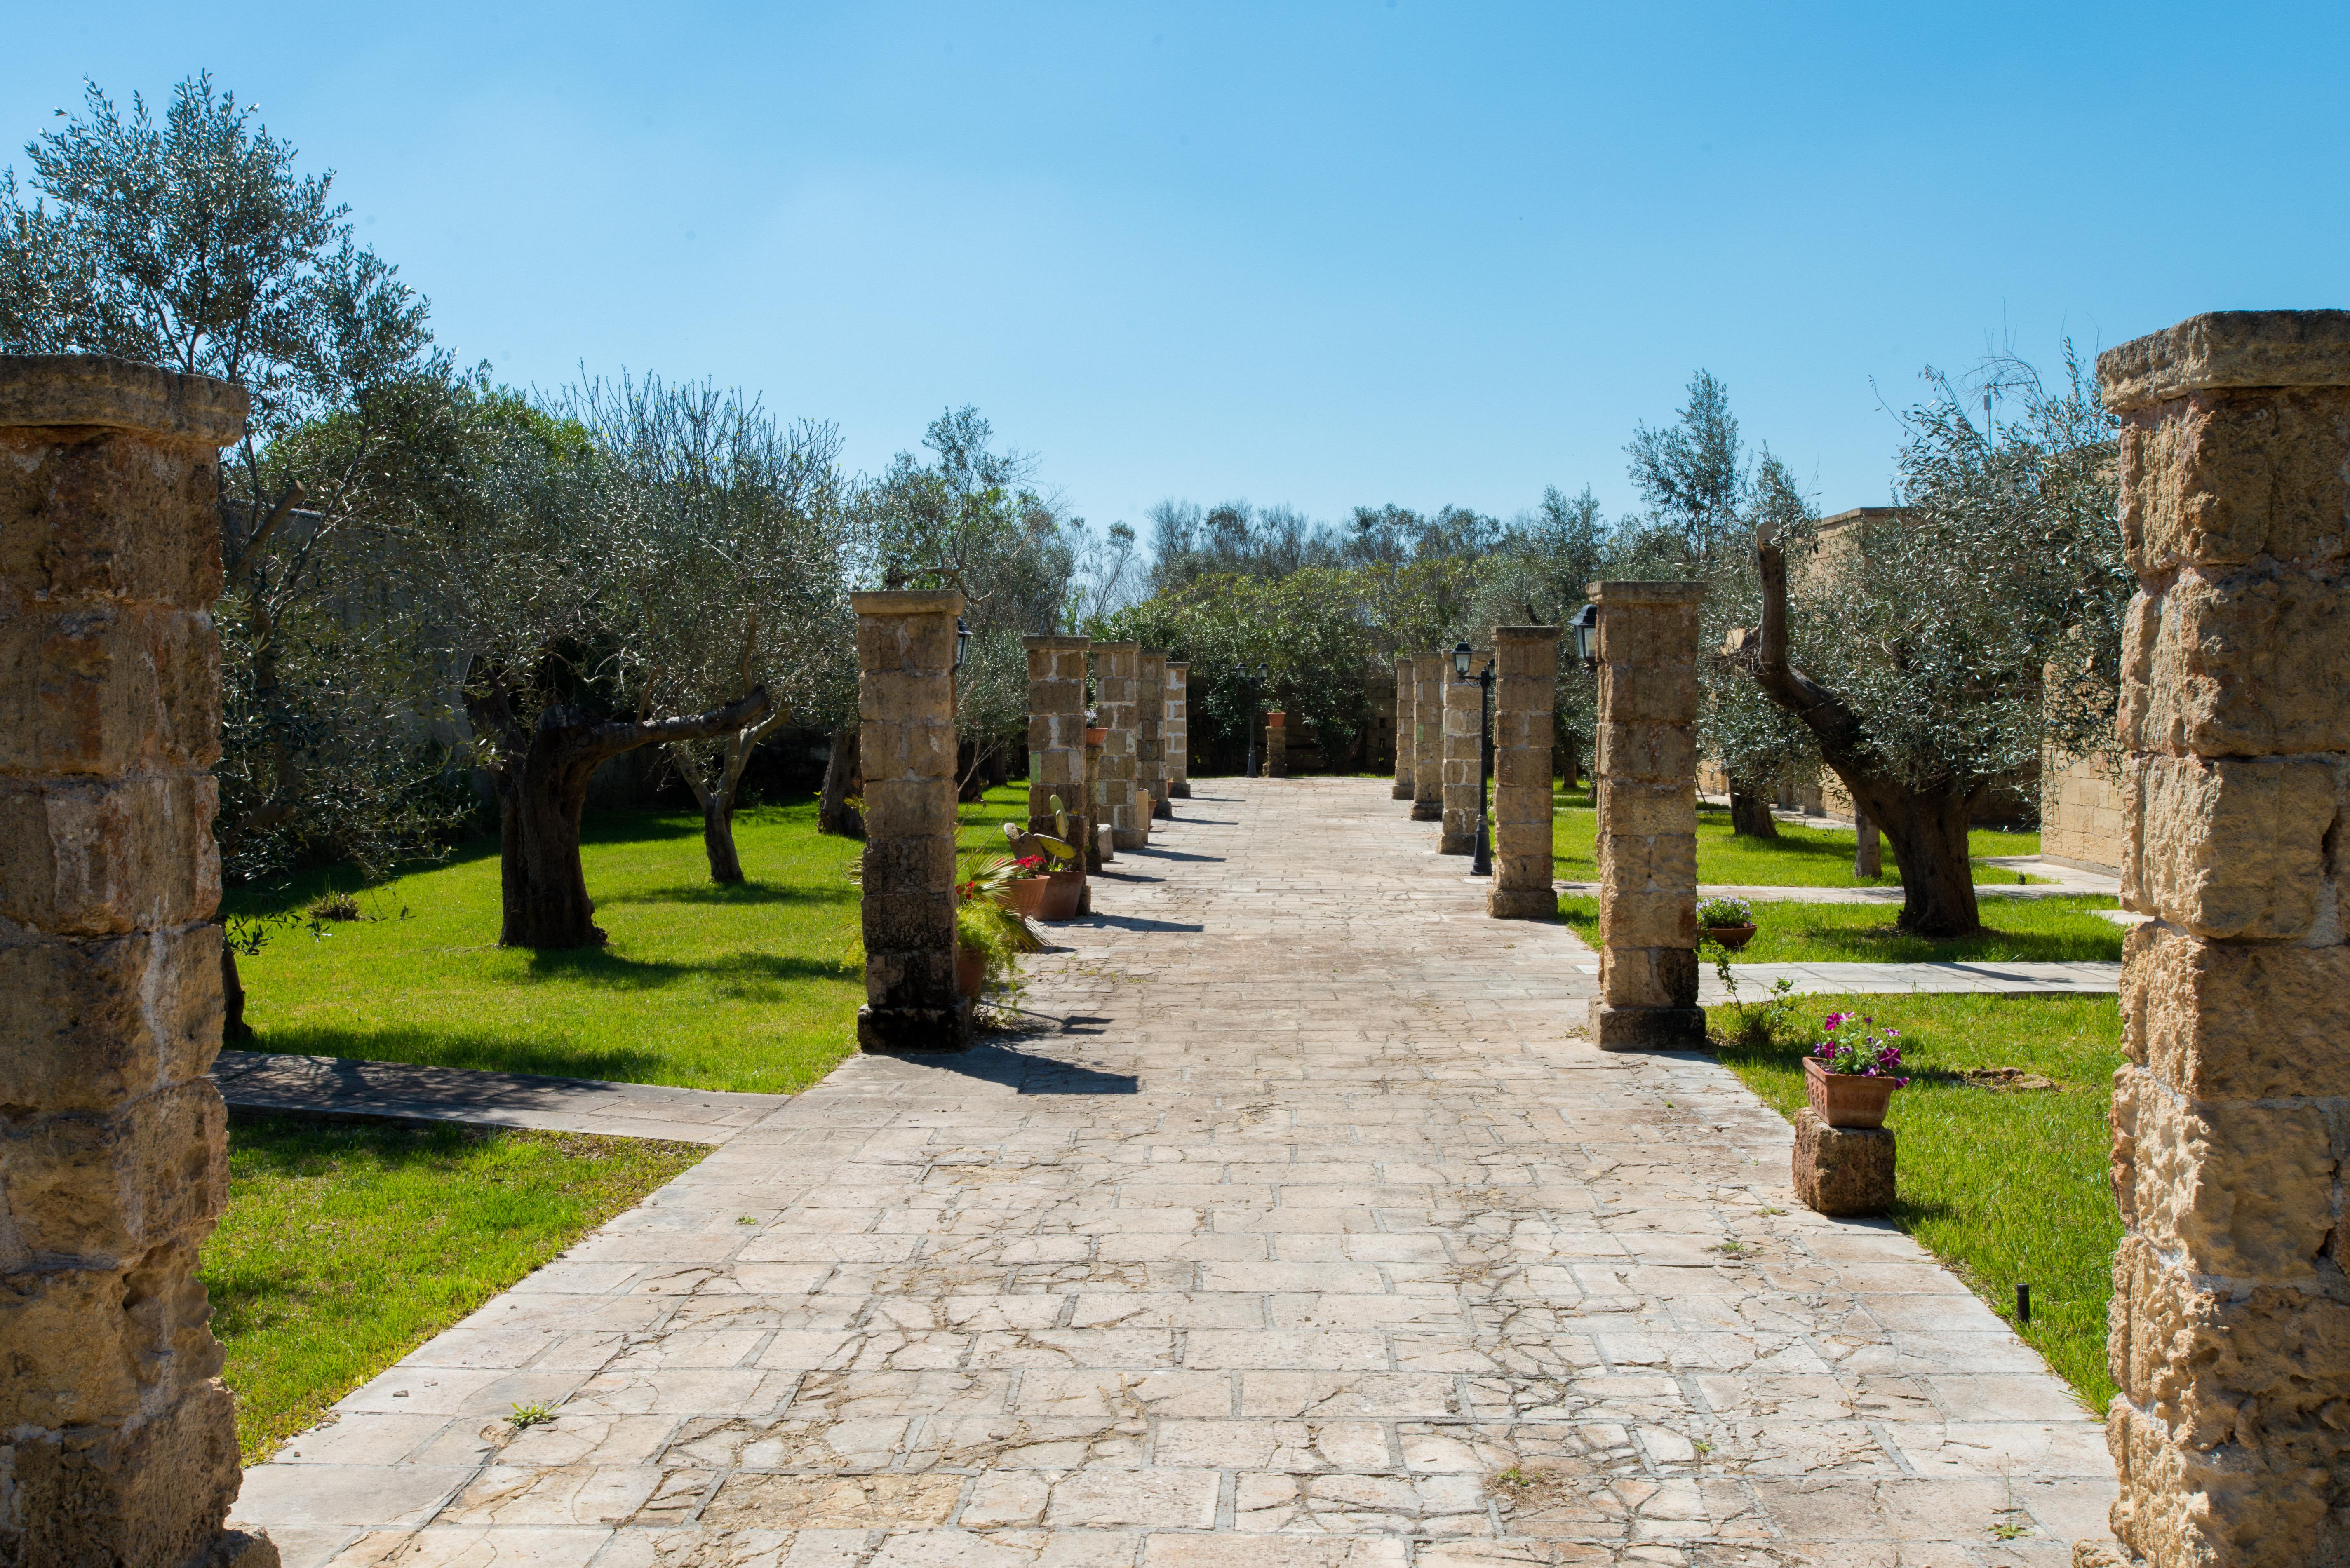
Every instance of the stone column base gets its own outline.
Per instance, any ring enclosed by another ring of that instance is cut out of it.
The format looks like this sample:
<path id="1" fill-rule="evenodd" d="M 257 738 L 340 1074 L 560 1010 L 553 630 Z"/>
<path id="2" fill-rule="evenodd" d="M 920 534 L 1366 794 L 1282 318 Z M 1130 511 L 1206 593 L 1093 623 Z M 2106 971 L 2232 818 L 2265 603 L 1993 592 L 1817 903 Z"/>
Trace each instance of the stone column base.
<path id="1" fill-rule="evenodd" d="M 1153 811 L 1154 817 L 1159 820 L 1174 820 L 1174 815 L 1171 808 L 1171 790 L 1169 795 L 1159 797 L 1156 802 Z"/>
<path id="2" fill-rule="evenodd" d="M 972 1003 L 964 999 L 951 1009 L 898 1007 L 878 1009 L 867 1003 L 858 1012 L 858 1037 L 860 1049 L 868 1052 L 958 1051 L 966 1048 L 970 1040 Z"/>
<path id="3" fill-rule="evenodd" d="M 1100 862 L 1107 863 L 1115 860 L 1116 830 L 1107 823 L 1097 829 L 1097 857 Z"/>
<path id="4" fill-rule="evenodd" d="M 1895 1201 L 1897 1137 L 1891 1129 L 1837 1128 L 1830 1126 L 1807 1106 L 1796 1116 L 1792 1172 L 1796 1196 L 1806 1207 L 1825 1215 L 1842 1217 L 1878 1216 L 1887 1212 Z"/>
<path id="5" fill-rule="evenodd" d="M 281 1558 L 277 1548 L 264 1531 L 224 1530 L 204 1558 L 203 1568 L 279 1568 Z"/>
<path id="6" fill-rule="evenodd" d="M 1170 782 L 1168 787 L 1169 794 L 1171 798 L 1191 798 L 1191 792 L 1187 779 L 1179 779 Z"/>
<path id="7" fill-rule="evenodd" d="M 1497 887 L 1489 891 L 1488 912 L 1490 918 L 1507 919 L 1555 920 L 1557 913 L 1557 896 L 1555 889 L 1504 889 Z"/>
<path id="8" fill-rule="evenodd" d="M 1476 846 L 1476 835 L 1472 829 L 1465 833 L 1448 830 L 1440 835 L 1439 854 L 1450 856 L 1473 856 Z"/>
<path id="9" fill-rule="evenodd" d="M 1412 784 L 1407 781 L 1393 784 L 1390 798 L 1397 800 L 1411 800 L 1415 793 Z"/>
<path id="10" fill-rule="evenodd" d="M 2108 1540 L 2081 1540 L 2074 1542 L 2071 1558 L 2072 1568 L 2134 1568 L 2142 1562 L 2116 1542 Z"/>
<path id="11" fill-rule="evenodd" d="M 1113 846 L 1117 849 L 1127 850 L 1139 849 L 1147 846 L 1149 834 L 1141 829 L 1114 828 L 1111 830 Z"/>
<path id="12" fill-rule="evenodd" d="M 1415 800 L 1409 819 L 1416 821 L 1440 821 L 1443 814 L 1440 801 L 1424 801 Z"/>
<path id="13" fill-rule="evenodd" d="M 1702 1008 L 1624 1006 L 1594 1000 L 1588 1005 L 1588 1031 L 1592 1040 L 1600 1049 L 1614 1051 L 1696 1049 L 1706 1044 L 1706 1020 Z"/>

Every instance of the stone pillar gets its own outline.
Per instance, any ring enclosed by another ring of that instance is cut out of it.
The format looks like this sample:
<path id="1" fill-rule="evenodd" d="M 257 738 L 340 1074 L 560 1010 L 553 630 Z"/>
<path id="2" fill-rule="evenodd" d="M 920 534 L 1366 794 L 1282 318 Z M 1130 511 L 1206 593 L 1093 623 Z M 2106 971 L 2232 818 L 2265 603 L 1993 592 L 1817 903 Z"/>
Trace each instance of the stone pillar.
<path id="1" fill-rule="evenodd" d="M 1393 732 L 1395 739 L 1395 777 L 1390 798 L 1408 801 L 1413 798 L 1413 755 L 1416 746 L 1414 707 L 1416 690 L 1413 659 L 1400 654 L 1394 659 L 1396 691 Z"/>
<path id="2" fill-rule="evenodd" d="M 1188 779 L 1188 660 L 1170 660 L 1167 665 L 1166 703 L 1163 735 L 1169 797 L 1191 799 Z"/>
<path id="3" fill-rule="evenodd" d="M 1167 805 L 1164 737 L 1166 650 L 1144 647 L 1139 650 L 1137 661 L 1137 781 L 1148 801 L 1144 806 L 1146 823 L 1155 818 L 1171 818 L 1171 808 Z"/>
<path id="4" fill-rule="evenodd" d="M 1086 731 L 1084 797 L 1087 802 L 1087 867 L 1089 873 L 1097 872 L 1106 862 L 1114 859 L 1114 847 L 1106 842 L 1110 828 L 1103 819 L 1101 773 L 1101 754 L 1107 731 L 1091 726 Z M 1089 881 L 1084 900 L 1086 910 L 1090 911 L 1092 888 Z"/>
<path id="5" fill-rule="evenodd" d="M 2126 822 L 2122 906 L 2153 917 L 2126 938 L 2121 991 L 2128 1064 L 2116 1075 L 2113 1170 L 2125 1233 L 2116 1258 L 2108 1345 L 2116 1397 L 2107 1428 L 2122 1489 L 2111 1518 L 2122 1542 L 2158 1568 L 2224 1568 L 2350 1562 L 2350 1327 L 2344 1176 L 2350 1142 L 2350 311 L 2205 314 L 2099 356 L 2104 400 L 2121 417 L 2118 454 L 2123 544 L 2140 588 L 2126 619 L 2119 725 Z"/>
<path id="6" fill-rule="evenodd" d="M 1023 638 L 1028 673 L 1029 831 L 1056 836 L 1061 833 L 1050 804 L 1057 795 L 1068 819 L 1068 843 L 1080 851 L 1076 869 L 1087 869 L 1083 849 L 1090 835 L 1087 794 L 1085 701 L 1088 637 L 1030 635 Z M 1089 888 L 1080 894 L 1080 909 L 1087 906 Z"/>
<path id="7" fill-rule="evenodd" d="M 1288 777 L 1286 759 L 1287 748 L 1287 733 L 1284 711 L 1270 711 L 1265 715 L 1263 772 L 1265 777 L 1280 779 Z"/>
<path id="8" fill-rule="evenodd" d="M 220 653 L 210 614 L 223 585 L 216 495 L 219 448 L 243 431 L 247 396 L 228 384 L 98 356 L 0 357 L 0 1344 L 6 1347 L 0 1485 L 0 1562 L 170 1568 L 204 1559 L 275 1565 L 267 1540 L 222 1529 L 241 1481 L 233 1415 L 197 1259 L 226 1198 L 225 1110 L 206 1074 L 221 1044 L 224 1013 L 218 857 L 212 836 L 221 714 Z"/>
<path id="9" fill-rule="evenodd" d="M 1696 752 L 1693 728 L 1699 699 L 1697 656 L 1702 584 L 1689 582 L 1606 582 L 1591 585 L 1589 597 L 1599 606 L 1598 740 L 1595 767 L 1600 895 L 1601 998 L 1590 1004 L 1590 1034 L 1602 1049 L 1685 1048 L 1704 1044 L 1705 1015 L 1698 1005 L 1695 909 Z"/>
<path id="10" fill-rule="evenodd" d="M 1446 855 L 1474 855 L 1481 776 L 1483 711 L 1483 690 L 1473 678 L 1492 656 L 1489 649 L 1472 652 L 1470 680 L 1456 679 L 1449 654 L 1442 658 L 1440 801 L 1441 810 L 1439 853 Z"/>
<path id="11" fill-rule="evenodd" d="M 1440 653 L 1417 656 L 1412 659 L 1414 686 L 1412 749 L 1413 760 L 1411 820 L 1440 821 L 1442 816 L 1442 713 L 1443 690 L 1450 678 L 1450 655 Z"/>
<path id="12" fill-rule="evenodd" d="M 1138 814 L 1135 802 L 1138 784 L 1137 680 L 1139 643 L 1097 643 L 1093 647 L 1097 722 L 1107 732 L 1101 760 L 1102 810 L 1117 849 L 1140 848 L 1147 841 L 1148 819 Z"/>
<path id="13" fill-rule="evenodd" d="M 1495 627 L 1496 658 L 1493 830 L 1494 884 L 1488 895 L 1488 912 L 1492 918 L 1551 920 L 1556 917 L 1554 852 L 1553 743 L 1559 627 Z"/>
<path id="14" fill-rule="evenodd" d="M 956 989 L 954 894 L 956 813 L 956 620 L 965 603 L 960 592 L 853 593 L 859 673 L 860 755 L 865 784 L 866 821 L 861 909 L 868 1002 L 858 1012 L 859 1046 L 873 1051 L 959 1049 L 968 1042 L 971 1007 Z"/>

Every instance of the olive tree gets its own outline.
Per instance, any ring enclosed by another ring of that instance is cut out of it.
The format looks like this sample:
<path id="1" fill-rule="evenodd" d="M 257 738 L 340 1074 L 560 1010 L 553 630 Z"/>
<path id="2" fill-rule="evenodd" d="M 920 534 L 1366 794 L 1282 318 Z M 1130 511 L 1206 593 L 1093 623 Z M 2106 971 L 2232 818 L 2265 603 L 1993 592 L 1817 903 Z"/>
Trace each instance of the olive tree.
<path id="1" fill-rule="evenodd" d="M 1761 623 L 1745 664 L 1762 692 L 1804 727 L 1859 806 L 1878 823 L 1901 861 L 1904 892 L 1901 927 L 1933 938 L 1967 934 L 1980 924 L 1967 839 L 1974 805 L 1994 784 L 2036 764 L 2048 738 L 2080 751 L 2111 719 L 2117 688 L 2121 619 L 2133 588 L 2115 524 L 2114 425 L 2067 344 L 2065 381 L 2052 388 L 2012 359 L 1992 365 L 2022 409 L 1994 434 L 1975 428 L 1953 383 L 1929 369 L 1927 398 L 1906 414 L 1898 495 L 1907 515 L 1875 525 L 1813 575 L 1826 591 L 1792 595 L 1789 559 L 1818 552 L 1818 530 L 1804 520 L 1766 523 L 1754 542 Z M 2061 680 L 2048 680 L 2049 663 L 2062 657 Z"/>

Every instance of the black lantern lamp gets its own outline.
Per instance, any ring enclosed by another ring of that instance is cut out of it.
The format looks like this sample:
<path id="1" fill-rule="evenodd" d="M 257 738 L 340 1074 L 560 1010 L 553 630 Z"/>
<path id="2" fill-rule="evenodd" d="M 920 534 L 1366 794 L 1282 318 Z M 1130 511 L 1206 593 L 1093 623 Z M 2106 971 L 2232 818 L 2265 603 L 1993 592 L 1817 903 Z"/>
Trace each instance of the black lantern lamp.
<path id="1" fill-rule="evenodd" d="M 968 649 L 972 634 L 962 617 L 959 615 L 956 623 L 956 636 L 954 668 L 959 670 L 964 665 Z"/>
<path id="2" fill-rule="evenodd" d="M 1470 669 L 1472 658 L 1472 649 L 1468 640 L 1458 642 L 1452 650 L 1451 659 L 1457 680 L 1464 681 L 1470 678 Z"/>
<path id="3" fill-rule="evenodd" d="M 1598 605 L 1587 604 L 1571 623 L 1575 641 L 1575 651 L 1586 670 L 1595 669 L 1597 661 L 1598 645 Z"/>

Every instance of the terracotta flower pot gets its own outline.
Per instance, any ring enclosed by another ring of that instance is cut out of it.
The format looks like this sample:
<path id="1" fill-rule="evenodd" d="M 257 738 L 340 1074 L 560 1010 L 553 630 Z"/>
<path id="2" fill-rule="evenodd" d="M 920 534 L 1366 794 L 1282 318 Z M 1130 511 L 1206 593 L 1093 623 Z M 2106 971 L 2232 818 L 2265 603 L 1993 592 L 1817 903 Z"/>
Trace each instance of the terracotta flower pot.
<path id="1" fill-rule="evenodd" d="M 1045 876 L 1021 877 L 1004 885 L 1010 901 L 1020 915 L 1028 919 L 1045 918 L 1043 913 L 1049 885 Z"/>
<path id="2" fill-rule="evenodd" d="M 1084 874 L 1076 868 L 1049 872 L 1044 879 L 1047 887 L 1039 918 L 1047 921 L 1066 921 L 1077 918 L 1086 881 Z"/>
<path id="3" fill-rule="evenodd" d="M 1897 1084 L 1892 1077 L 1832 1073 L 1818 1057 L 1807 1057 L 1804 1062 L 1806 1092 L 1810 1105 L 1830 1127 L 1851 1128 L 1875 1128 L 1882 1127 Z"/>
<path id="4" fill-rule="evenodd" d="M 958 991 L 965 999 L 977 1000 L 981 994 L 985 974 L 986 957 L 983 950 L 959 943 L 956 951 L 956 977 Z"/>
<path id="5" fill-rule="evenodd" d="M 1107 727 L 1088 727 L 1085 732 L 1087 744 L 1097 746 L 1105 745 L 1110 732 Z"/>
<path id="6" fill-rule="evenodd" d="M 1701 928 L 1705 933 L 1727 950 L 1737 951 L 1747 946 L 1757 933 L 1758 927 L 1752 923 L 1737 925 L 1711 925 Z"/>

